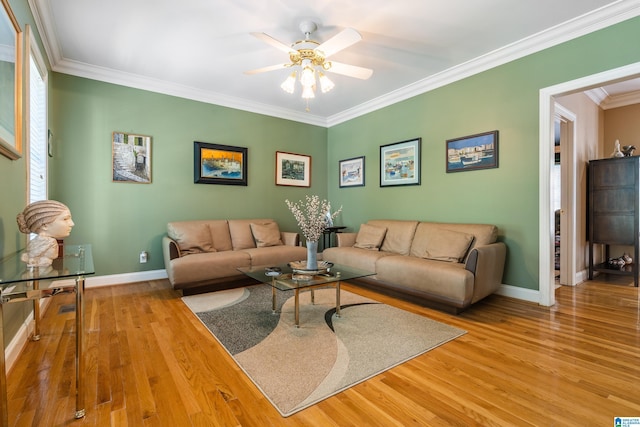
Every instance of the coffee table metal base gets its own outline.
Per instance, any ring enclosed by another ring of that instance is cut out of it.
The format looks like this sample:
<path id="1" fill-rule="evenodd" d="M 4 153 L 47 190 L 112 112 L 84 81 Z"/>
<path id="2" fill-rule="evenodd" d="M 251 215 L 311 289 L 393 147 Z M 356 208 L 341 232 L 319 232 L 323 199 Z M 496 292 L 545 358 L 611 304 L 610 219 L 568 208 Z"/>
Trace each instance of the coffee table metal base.
<path id="1" fill-rule="evenodd" d="M 294 288 L 294 301 L 295 323 L 296 328 L 300 327 L 299 315 L 300 303 L 299 298 L 301 290 L 310 290 L 311 294 L 311 303 L 314 304 L 315 302 L 314 288 L 325 288 L 331 286 L 335 286 L 336 292 L 336 317 L 341 317 L 340 308 L 340 281 L 339 281 L 308 286 L 303 288 Z M 275 277 L 272 277 L 272 313 L 277 314 L 277 289 L 275 285 Z"/>

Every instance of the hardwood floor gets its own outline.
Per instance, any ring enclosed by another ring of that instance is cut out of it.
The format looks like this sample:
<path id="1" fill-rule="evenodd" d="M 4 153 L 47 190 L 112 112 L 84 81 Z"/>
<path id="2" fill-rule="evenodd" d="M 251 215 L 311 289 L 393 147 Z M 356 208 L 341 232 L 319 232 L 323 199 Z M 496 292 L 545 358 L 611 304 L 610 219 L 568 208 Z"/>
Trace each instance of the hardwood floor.
<path id="1" fill-rule="evenodd" d="M 283 419 L 182 302 L 165 280 L 86 290 L 87 413 L 85 419 L 75 420 L 74 337 L 74 313 L 63 310 L 74 303 L 74 295 L 54 297 L 42 322 L 42 341 L 29 343 L 8 377 L 10 426 L 31 426 L 413 426 L 612 426 L 614 416 L 640 416 L 640 317 L 638 289 L 618 281 L 584 283 L 574 288 L 562 287 L 557 290 L 557 304 L 550 308 L 494 295 L 456 317 L 346 285 L 346 289 L 466 330 L 467 334 L 290 417 Z"/>

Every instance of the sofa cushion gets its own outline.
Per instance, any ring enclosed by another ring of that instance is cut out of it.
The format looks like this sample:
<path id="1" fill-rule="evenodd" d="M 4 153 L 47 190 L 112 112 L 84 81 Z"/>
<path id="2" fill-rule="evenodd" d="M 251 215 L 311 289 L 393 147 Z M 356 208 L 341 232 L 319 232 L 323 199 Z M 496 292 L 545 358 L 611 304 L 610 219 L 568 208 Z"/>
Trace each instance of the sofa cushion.
<path id="1" fill-rule="evenodd" d="M 272 222 L 265 224 L 260 224 L 250 223 L 250 227 L 257 247 L 260 248 L 262 247 L 279 246 L 283 245 L 279 228 L 277 223 Z"/>
<path id="2" fill-rule="evenodd" d="M 404 255 L 409 255 L 411 244 L 419 221 L 399 220 L 372 220 L 367 222 L 367 224 L 380 227 L 387 229 L 383 242 L 380 248 L 381 251 L 389 252 Z"/>
<path id="3" fill-rule="evenodd" d="M 214 248 L 218 251 L 229 251 L 233 249 L 229 228 L 228 221 L 226 220 L 212 220 L 207 222 L 208 223 Z"/>
<path id="4" fill-rule="evenodd" d="M 474 288 L 474 275 L 464 268 L 464 264 L 458 263 L 449 263 L 407 256 L 388 256 L 378 260 L 376 267 L 377 277 L 380 281 L 391 283 L 399 287 L 426 294 L 436 295 L 440 298 L 451 302 L 458 306 L 466 306 L 471 302 Z"/>
<path id="5" fill-rule="evenodd" d="M 233 250 L 238 250 L 252 248 L 256 247 L 250 224 L 252 223 L 257 224 L 262 224 L 262 225 L 274 222 L 272 219 L 247 219 L 243 220 L 233 219 L 228 220 L 229 228 Z"/>
<path id="6" fill-rule="evenodd" d="M 435 260 L 453 262 L 461 262 L 466 255 L 475 237 L 471 234 L 440 228 L 433 228 L 429 229 L 419 226 L 416 231 L 411 250 L 411 255 L 417 257 Z"/>
<path id="7" fill-rule="evenodd" d="M 395 254 L 387 252 L 366 250 L 353 247 L 333 247 L 325 249 L 322 253 L 323 260 L 371 272 L 376 272 L 376 264 L 379 259 Z"/>
<path id="8" fill-rule="evenodd" d="M 240 277 L 244 275 L 236 269 L 239 267 L 247 267 L 251 266 L 250 257 L 247 253 L 240 251 L 221 251 L 219 252 L 195 254 L 170 260 L 171 268 L 166 271 L 170 274 L 170 281 L 174 286 L 191 283 L 195 283 L 208 280 L 229 277 Z"/>
<path id="9" fill-rule="evenodd" d="M 428 222 L 420 222 L 417 228 L 414 240 L 412 245 L 410 255 L 420 257 L 419 253 L 423 253 L 423 249 L 421 246 L 425 237 L 429 236 L 433 232 L 443 229 L 453 231 L 469 234 L 475 236 L 467 254 L 475 247 L 487 245 L 497 241 L 497 228 L 495 225 L 485 224 L 448 223 Z M 461 262 L 465 261 L 464 257 Z"/>
<path id="10" fill-rule="evenodd" d="M 383 227 L 379 227 L 367 224 L 361 224 L 359 231 L 356 237 L 356 241 L 354 245 L 355 248 L 358 248 L 370 250 L 379 250 L 385 236 L 387 230 Z"/>
<path id="11" fill-rule="evenodd" d="M 285 263 L 292 261 L 302 260 L 306 258 L 306 247 L 283 245 L 266 247 L 245 249 L 241 251 L 250 255 L 252 267 L 264 265 L 269 266 Z"/>
<path id="12" fill-rule="evenodd" d="M 167 233 L 169 237 L 176 241 L 182 255 L 187 254 L 192 254 L 206 252 L 212 252 L 216 250 L 213 247 L 209 227 L 207 221 L 181 221 L 179 222 L 169 222 L 167 226 Z"/>

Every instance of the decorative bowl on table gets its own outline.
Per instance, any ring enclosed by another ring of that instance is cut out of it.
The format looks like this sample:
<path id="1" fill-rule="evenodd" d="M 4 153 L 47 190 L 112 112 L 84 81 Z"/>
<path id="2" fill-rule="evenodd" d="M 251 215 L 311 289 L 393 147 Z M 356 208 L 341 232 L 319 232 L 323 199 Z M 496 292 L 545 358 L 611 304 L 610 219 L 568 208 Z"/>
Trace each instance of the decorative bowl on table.
<path id="1" fill-rule="evenodd" d="M 334 264 L 332 262 L 324 261 L 317 261 L 317 268 L 308 270 L 306 260 L 300 261 L 293 261 L 288 263 L 288 266 L 292 269 L 294 273 L 311 276 L 319 274 L 327 273 Z"/>

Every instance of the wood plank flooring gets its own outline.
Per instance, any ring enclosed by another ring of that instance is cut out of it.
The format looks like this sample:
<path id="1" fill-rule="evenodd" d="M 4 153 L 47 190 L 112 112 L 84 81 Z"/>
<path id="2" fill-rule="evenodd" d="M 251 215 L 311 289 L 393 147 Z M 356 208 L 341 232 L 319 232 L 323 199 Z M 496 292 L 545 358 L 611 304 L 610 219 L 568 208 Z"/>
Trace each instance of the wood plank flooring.
<path id="1" fill-rule="evenodd" d="M 640 317 L 638 289 L 615 278 L 608 281 L 586 282 L 574 288 L 562 287 L 556 291 L 557 304 L 551 308 L 494 295 L 456 317 L 344 284 L 346 289 L 466 330 L 467 334 L 290 417 L 283 419 L 202 325 L 182 303 L 177 292 L 164 280 L 86 290 L 86 418 L 75 421 L 74 314 L 60 309 L 74 303 L 74 295 L 54 297 L 42 321 L 40 342 L 29 342 L 8 378 L 10 426 L 452 426 L 612 426 L 614 416 L 640 416 Z"/>

